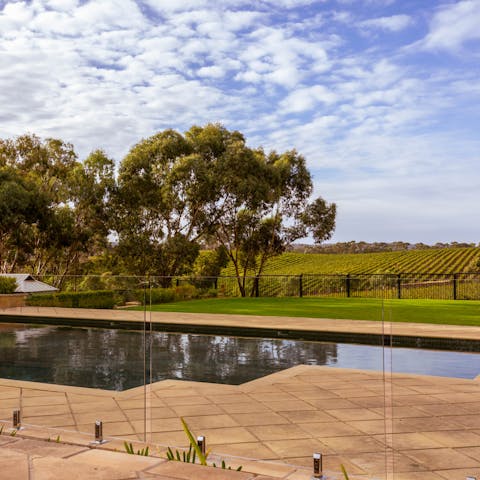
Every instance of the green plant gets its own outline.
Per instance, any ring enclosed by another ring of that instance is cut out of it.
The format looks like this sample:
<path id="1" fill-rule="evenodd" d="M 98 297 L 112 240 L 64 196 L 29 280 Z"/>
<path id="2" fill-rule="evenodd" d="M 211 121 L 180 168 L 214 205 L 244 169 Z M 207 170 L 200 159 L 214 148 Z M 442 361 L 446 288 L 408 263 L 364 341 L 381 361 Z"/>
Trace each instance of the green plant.
<path id="1" fill-rule="evenodd" d="M 87 291 L 85 292 L 67 292 L 51 294 L 34 294 L 29 296 L 26 303 L 30 306 L 47 306 L 73 308 L 89 308 L 110 309 L 114 307 L 116 303 L 115 291 Z"/>
<path id="2" fill-rule="evenodd" d="M 201 465 L 208 466 L 207 459 L 209 454 L 209 450 L 204 454 L 196 442 L 193 434 L 184 419 L 181 416 L 182 427 L 188 438 L 190 443 L 189 450 L 181 453 L 176 449 L 175 454 L 169 446 L 167 449 L 167 459 L 171 461 L 178 461 L 188 463 L 196 463 L 197 456 Z M 221 468 L 231 470 L 233 469 L 229 466 L 228 467 L 223 459 L 221 463 Z M 236 470 L 241 472 L 242 466 L 239 466 Z M 214 462 L 210 465 L 216 468 L 217 466 Z"/>
<path id="3" fill-rule="evenodd" d="M 344 476 L 345 480 L 349 480 L 349 477 L 344 466 L 343 465 L 342 463 L 341 465 L 341 469 Z"/>
<path id="4" fill-rule="evenodd" d="M 171 461 L 177 461 L 187 463 L 196 463 L 196 451 L 192 448 L 191 444 L 188 451 L 183 451 L 175 450 L 175 454 L 169 446 L 167 449 L 167 459 Z"/>
<path id="5" fill-rule="evenodd" d="M 232 470 L 232 468 L 231 466 L 227 466 L 224 460 L 222 460 L 221 464 L 221 468 L 225 470 Z M 242 467 L 243 466 L 239 466 L 236 470 L 237 471 L 241 471 Z M 217 465 L 214 463 L 212 463 L 212 466 L 216 468 L 217 468 Z"/>
<path id="6" fill-rule="evenodd" d="M 10 294 L 14 293 L 17 287 L 17 283 L 15 278 L 9 277 L 0 277 L 0 294 Z"/>
<path id="7" fill-rule="evenodd" d="M 135 452 L 134 448 L 132 444 L 133 443 L 127 443 L 125 440 L 124 445 L 125 449 L 128 454 L 144 456 L 149 456 L 149 447 L 147 446 L 143 448 L 138 450 Z"/>
<path id="8" fill-rule="evenodd" d="M 16 437 L 17 431 L 18 430 L 13 430 L 10 432 L 10 436 L 14 437 L 15 435 Z"/>

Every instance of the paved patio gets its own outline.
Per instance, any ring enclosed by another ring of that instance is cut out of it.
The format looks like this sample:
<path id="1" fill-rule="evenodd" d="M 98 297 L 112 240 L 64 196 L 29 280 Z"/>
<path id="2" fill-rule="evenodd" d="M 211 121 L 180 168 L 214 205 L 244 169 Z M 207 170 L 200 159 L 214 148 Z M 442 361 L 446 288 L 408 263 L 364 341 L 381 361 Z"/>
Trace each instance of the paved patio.
<path id="1" fill-rule="evenodd" d="M 23 423 L 59 429 L 41 433 L 45 437 L 55 438 L 59 434 L 62 441 L 77 441 L 71 432 L 85 432 L 84 442 L 92 441 L 94 420 L 101 419 L 104 423 L 104 435 L 138 441 L 143 440 L 144 425 L 148 426 L 146 441 L 163 457 L 164 446 L 186 446 L 187 442 L 180 423 L 180 416 L 184 417 L 195 433 L 205 435 L 209 448 L 235 466 L 242 464 L 247 471 L 279 478 L 309 479 L 313 452 L 323 452 L 325 471 L 338 472 L 342 463 L 354 478 L 410 480 L 464 480 L 467 474 L 480 476 L 480 381 L 396 374 L 388 378 L 377 372 L 302 365 L 238 386 L 167 380 L 153 384 L 144 395 L 144 387 L 118 392 L 5 380 L 0 380 L 0 395 L 2 399 L 0 418 L 9 421 L 12 410 L 19 407 L 22 392 Z M 123 449 L 123 441 L 113 440 L 104 447 Z"/>
<path id="2" fill-rule="evenodd" d="M 310 331 L 370 334 L 376 335 L 393 333 L 400 336 L 443 338 L 467 340 L 480 340 L 480 328 L 469 326 L 425 324 L 394 322 L 365 321 L 316 318 L 269 316 L 211 314 L 171 312 L 148 312 L 145 316 L 143 311 L 86 309 L 72 308 L 37 307 L 18 307 L 16 308 L 0 309 L 0 315 L 11 315 L 23 317 L 35 316 L 57 318 L 86 319 L 93 319 L 101 321 L 143 322 L 145 320 L 159 325 L 164 324 L 234 327 L 298 330 Z"/>
<path id="3" fill-rule="evenodd" d="M 97 418 L 104 422 L 104 435 L 110 437 L 110 441 L 96 450 L 123 450 L 123 439 L 150 444 L 158 461 L 163 461 L 166 446 L 187 446 L 179 417 L 184 417 L 194 432 L 206 436 L 208 446 L 218 458 L 223 457 L 232 466 L 241 465 L 252 475 L 303 480 L 311 477 L 312 452 L 321 452 L 324 456 L 324 468 L 332 478 L 342 478 L 336 474 L 343 463 L 353 479 L 404 480 L 464 480 L 467 475 L 480 476 L 480 376 L 473 380 L 401 374 L 302 365 L 237 386 L 167 380 L 152 385 L 119 392 L 0 379 L 0 416 L 6 427 L 1 440 L 7 439 L 13 409 L 22 408 L 24 425 L 29 425 L 15 437 L 54 438 L 90 449 L 94 422 Z M 150 319 L 156 323 L 164 323 L 243 326 L 376 333 L 383 327 L 377 322 L 300 318 L 154 313 Z M 107 322 L 113 320 L 142 321 L 144 312 L 108 311 L 27 307 L 15 310 L 10 308 L 8 313 L 23 316 L 36 315 L 79 318 L 87 316 Z M 393 324 L 397 334 L 416 336 L 439 336 L 464 339 L 480 339 L 480 328 L 413 324 Z M 138 470 L 133 477 L 98 477 L 103 478 L 152 478 L 143 470 Z M 165 473 L 163 478 L 182 478 Z M 105 460 L 105 465 L 114 466 L 115 462 Z"/>

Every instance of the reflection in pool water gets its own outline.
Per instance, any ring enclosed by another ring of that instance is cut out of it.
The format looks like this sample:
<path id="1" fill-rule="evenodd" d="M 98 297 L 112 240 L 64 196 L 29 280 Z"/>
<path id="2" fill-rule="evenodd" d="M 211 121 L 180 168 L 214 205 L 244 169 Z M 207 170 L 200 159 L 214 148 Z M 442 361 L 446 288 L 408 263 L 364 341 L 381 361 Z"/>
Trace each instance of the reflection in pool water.
<path id="1" fill-rule="evenodd" d="M 142 332 L 91 328 L 22 326 L 10 324 L 0 324 L 0 378 L 4 378 L 117 390 L 122 390 L 141 385 L 144 377 L 144 340 L 152 345 L 152 358 L 147 358 L 147 365 L 152 364 L 152 380 L 179 379 L 220 383 L 239 384 L 300 364 L 321 365 L 350 368 L 381 370 L 384 364 L 386 369 L 399 372 L 472 378 L 479 374 L 480 356 L 476 354 L 399 348 L 391 349 L 376 346 L 277 339 L 251 338 L 157 332 L 144 336 Z"/>

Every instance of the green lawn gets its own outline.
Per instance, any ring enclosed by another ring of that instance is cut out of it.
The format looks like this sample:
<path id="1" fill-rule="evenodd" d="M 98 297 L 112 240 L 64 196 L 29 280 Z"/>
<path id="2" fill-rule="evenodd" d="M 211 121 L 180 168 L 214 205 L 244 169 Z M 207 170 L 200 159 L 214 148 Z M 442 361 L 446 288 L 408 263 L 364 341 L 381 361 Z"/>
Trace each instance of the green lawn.
<path id="1" fill-rule="evenodd" d="M 156 305 L 152 306 L 152 311 L 166 311 L 175 312 L 265 315 L 300 317 L 327 318 L 368 320 L 380 321 L 382 317 L 382 310 L 384 319 L 399 322 L 412 322 L 459 325 L 471 325 L 480 326 L 480 301 L 418 300 L 385 300 L 382 308 L 382 300 L 378 299 L 342 298 L 344 299 L 276 297 L 274 298 L 226 298 L 195 300 Z"/>

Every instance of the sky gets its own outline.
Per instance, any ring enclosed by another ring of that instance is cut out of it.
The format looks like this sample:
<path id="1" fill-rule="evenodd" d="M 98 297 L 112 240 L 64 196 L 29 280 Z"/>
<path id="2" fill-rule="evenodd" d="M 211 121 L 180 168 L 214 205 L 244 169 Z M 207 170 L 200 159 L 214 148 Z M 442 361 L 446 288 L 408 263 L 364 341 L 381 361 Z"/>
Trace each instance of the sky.
<path id="1" fill-rule="evenodd" d="M 169 127 L 183 132 L 193 126 L 216 122 L 245 134 L 249 146 L 284 151 L 294 148 L 305 156 L 315 184 L 315 194 L 337 204 L 337 226 L 332 241 L 339 241 L 480 242 L 480 0 L 441 1 L 417 0 L 57 0 L 0 1 L 0 138 L 13 138 L 26 132 L 71 142 L 81 159 L 99 147 L 118 163 L 135 143 Z"/>

